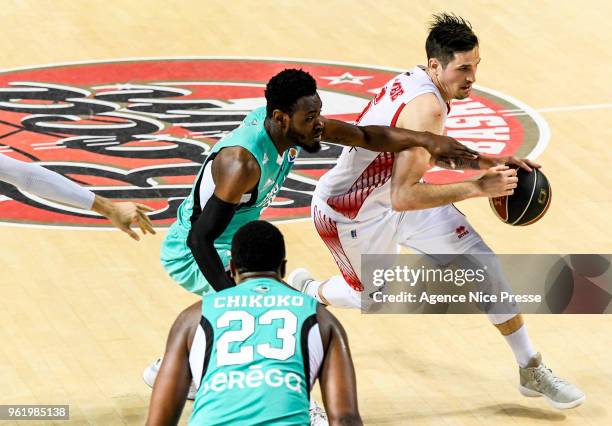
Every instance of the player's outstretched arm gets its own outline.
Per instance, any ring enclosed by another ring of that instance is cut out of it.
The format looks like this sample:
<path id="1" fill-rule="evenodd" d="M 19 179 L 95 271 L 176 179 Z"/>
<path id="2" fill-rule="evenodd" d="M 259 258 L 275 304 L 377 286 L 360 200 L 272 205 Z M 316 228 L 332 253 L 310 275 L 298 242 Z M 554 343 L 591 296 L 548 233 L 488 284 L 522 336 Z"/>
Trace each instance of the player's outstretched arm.
<path id="1" fill-rule="evenodd" d="M 197 302 L 186 309 L 178 316 L 171 329 L 167 340 L 165 354 L 153 388 L 146 426 L 176 425 L 180 418 L 186 399 L 192 379 L 189 364 L 189 348 L 195 332 L 201 313 L 201 302 Z"/>
<path id="2" fill-rule="evenodd" d="M 480 170 L 486 170 L 499 165 L 515 165 L 520 167 L 531 173 L 532 168 L 540 168 L 540 165 L 528 159 L 519 159 L 513 156 L 495 157 L 480 155 L 477 160 L 469 159 L 454 159 L 443 157 L 439 157 L 435 159 L 435 165 L 443 168 L 455 170 L 469 169 Z"/>
<path id="3" fill-rule="evenodd" d="M 470 198 L 483 196 L 492 197 L 511 194 L 517 183 L 516 171 L 505 166 L 501 165 L 490 168 L 479 180 L 441 185 L 432 185 L 420 181 L 434 160 L 430 153 L 421 148 L 416 148 L 396 154 L 391 181 L 391 200 L 392 208 L 397 211 L 416 210 L 437 207 Z M 419 96 L 412 100 L 403 110 L 397 122 L 399 127 L 436 132 L 442 132 L 443 125 L 442 107 L 434 94 L 429 93 Z M 470 168 L 480 168 L 479 159 L 467 159 L 459 161 L 472 164 Z"/>
<path id="4" fill-rule="evenodd" d="M 149 233 L 155 233 L 150 220 L 146 215 L 146 211 L 154 211 L 149 207 L 142 204 L 127 202 L 113 202 L 103 197 L 97 195 L 61 175 L 36 164 L 19 161 L 0 154 L 0 179 L 13 185 L 24 191 L 30 192 L 38 196 L 86 210 L 92 210 L 108 218 L 114 226 L 126 233 L 135 240 L 139 240 L 138 235 L 130 229 L 130 224 L 137 224 L 144 234 Z"/>
<path id="5" fill-rule="evenodd" d="M 214 246 L 214 242 L 225 230 L 231 221 L 243 194 L 247 193 L 253 189 L 259 180 L 261 172 L 256 159 L 245 149 L 241 147 L 229 147 L 221 150 L 211 163 L 212 181 L 208 182 L 202 181 L 200 187 L 214 185 L 215 191 L 202 207 L 202 211 L 190 230 L 187 242 L 203 275 L 216 291 L 231 287 L 234 283 L 225 272 L 225 268 Z"/>
<path id="6" fill-rule="evenodd" d="M 365 126 L 358 126 L 337 120 L 323 118 L 324 128 L 322 139 L 330 142 L 348 146 L 354 146 L 378 152 L 399 152 L 409 148 L 420 147 L 425 148 L 433 157 L 447 157 L 453 159 L 475 159 L 479 153 L 468 148 L 452 138 L 426 131 L 415 131 L 406 129 L 375 125 Z"/>
<path id="7" fill-rule="evenodd" d="M 330 426 L 338 426 L 342 425 L 359 426 L 363 425 L 358 409 L 355 372 L 345 331 L 337 319 L 320 304 L 317 309 L 317 317 L 322 337 L 324 341 L 325 355 L 319 377 L 323 400 Z"/>

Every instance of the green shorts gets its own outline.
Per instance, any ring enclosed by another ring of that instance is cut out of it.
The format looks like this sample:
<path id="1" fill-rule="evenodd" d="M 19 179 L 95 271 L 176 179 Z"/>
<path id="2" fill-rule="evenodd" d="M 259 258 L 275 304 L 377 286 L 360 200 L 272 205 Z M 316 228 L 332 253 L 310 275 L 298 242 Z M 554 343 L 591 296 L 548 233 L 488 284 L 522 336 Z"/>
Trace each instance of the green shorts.
<path id="1" fill-rule="evenodd" d="M 188 232 L 181 227 L 177 221 L 169 229 L 161 247 L 160 259 L 164 268 L 171 278 L 188 291 L 199 295 L 203 295 L 215 291 L 202 273 L 190 249 L 187 245 Z M 219 256 L 226 270 L 229 270 L 230 252 L 229 247 L 216 247 Z"/>

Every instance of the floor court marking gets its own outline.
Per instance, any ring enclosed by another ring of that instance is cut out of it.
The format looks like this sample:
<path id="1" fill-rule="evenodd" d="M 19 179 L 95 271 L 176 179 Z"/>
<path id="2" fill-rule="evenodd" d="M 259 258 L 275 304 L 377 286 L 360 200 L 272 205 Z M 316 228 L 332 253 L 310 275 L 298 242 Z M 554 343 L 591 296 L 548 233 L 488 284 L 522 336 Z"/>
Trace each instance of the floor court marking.
<path id="1" fill-rule="evenodd" d="M 571 111 L 612 108 L 612 103 L 607 103 L 603 104 L 597 104 L 575 105 L 553 107 L 541 108 L 534 108 L 535 111 L 540 112 L 552 112 Z M 509 109 L 500 111 L 505 116 L 514 116 L 527 115 L 527 112 L 526 112 L 519 108 L 520 109 Z"/>

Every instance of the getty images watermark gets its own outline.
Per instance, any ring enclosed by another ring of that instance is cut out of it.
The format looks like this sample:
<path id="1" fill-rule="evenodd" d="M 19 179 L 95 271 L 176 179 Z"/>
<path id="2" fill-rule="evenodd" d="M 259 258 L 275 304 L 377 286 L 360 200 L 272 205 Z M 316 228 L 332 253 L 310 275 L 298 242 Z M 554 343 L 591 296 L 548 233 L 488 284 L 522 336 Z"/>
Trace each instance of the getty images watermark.
<path id="1" fill-rule="evenodd" d="M 398 265 L 390 269 L 375 269 L 373 273 L 372 284 L 380 289 L 370 294 L 372 300 L 377 303 L 406 303 L 427 303 L 431 304 L 444 303 L 463 303 L 467 302 L 484 303 L 507 302 L 511 303 L 520 302 L 541 302 L 543 297 L 539 294 L 527 294 L 521 295 L 515 294 L 510 291 L 502 291 L 497 294 L 477 290 L 488 279 L 487 266 L 474 269 L 457 269 L 437 267 L 433 269 L 422 265 L 418 269 Z M 385 293 L 382 287 L 391 283 L 400 283 L 412 288 L 421 283 L 435 285 L 447 284 L 461 287 L 467 284 L 473 284 L 476 289 L 463 294 L 437 293 L 422 291 L 418 294 L 410 291 L 402 291 L 398 294 L 391 294 Z"/>
<path id="2" fill-rule="evenodd" d="M 488 253 L 483 254 L 449 255 L 363 255 L 361 279 L 364 289 L 362 293 L 362 311 L 368 313 L 493 313 L 497 314 L 534 313 L 612 313 L 612 269 L 609 255 L 496 255 Z"/>

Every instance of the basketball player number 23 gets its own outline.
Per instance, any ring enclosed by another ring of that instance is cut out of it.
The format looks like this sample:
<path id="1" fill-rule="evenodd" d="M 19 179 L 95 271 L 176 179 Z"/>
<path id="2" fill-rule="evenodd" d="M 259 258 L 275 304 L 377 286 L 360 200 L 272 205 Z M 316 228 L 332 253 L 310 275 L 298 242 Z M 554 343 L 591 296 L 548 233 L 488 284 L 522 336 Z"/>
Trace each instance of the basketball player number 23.
<path id="1" fill-rule="evenodd" d="M 239 351 L 233 352 L 228 351 L 230 344 L 236 342 L 243 342 L 255 332 L 255 319 L 249 312 L 236 310 L 238 311 L 226 311 L 217 320 L 217 328 L 224 328 L 229 326 L 231 321 L 241 321 L 241 329 L 224 332 L 217 342 L 217 366 L 232 365 L 250 362 L 254 359 L 254 345 L 240 345 Z M 296 346 L 297 318 L 293 313 L 285 309 L 268 311 L 258 318 L 258 326 L 271 324 L 275 320 L 282 320 L 282 326 L 277 329 L 276 337 L 283 342 L 280 348 L 273 347 L 268 343 L 257 344 L 255 349 L 262 356 L 270 359 L 285 360 L 294 355 Z"/>

